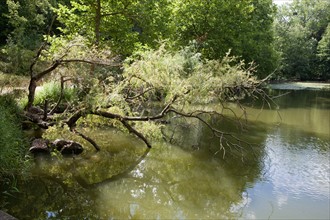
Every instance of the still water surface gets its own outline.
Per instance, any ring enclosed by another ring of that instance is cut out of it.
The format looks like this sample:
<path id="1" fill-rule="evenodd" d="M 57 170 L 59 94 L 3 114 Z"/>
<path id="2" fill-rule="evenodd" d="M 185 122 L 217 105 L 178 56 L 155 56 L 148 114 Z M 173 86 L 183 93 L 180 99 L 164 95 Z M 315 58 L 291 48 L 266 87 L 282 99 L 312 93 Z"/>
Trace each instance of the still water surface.
<path id="1" fill-rule="evenodd" d="M 8 212 L 21 219 L 282 219 L 330 219 L 330 213 L 330 160 L 330 91 L 281 91 L 281 93 L 291 92 L 290 94 L 277 98 L 278 107 L 273 106 L 273 110 L 265 109 L 260 112 L 260 106 L 246 106 L 248 122 L 243 131 L 237 131 L 237 126 L 223 119 L 213 118 L 212 124 L 232 132 L 237 132 L 238 137 L 255 144 L 251 146 L 246 146 L 247 151 L 230 154 L 229 150 L 220 150 L 219 140 L 213 138 L 210 132 L 199 124 L 192 121 L 190 125 L 176 127 L 172 137 L 177 137 L 173 143 L 156 143 L 147 155 L 141 158 L 145 151 L 145 146 L 135 139 L 114 130 L 104 129 L 91 133 L 104 150 L 95 154 L 92 148 L 77 158 L 54 159 L 50 162 L 40 160 L 34 171 L 35 179 L 20 184 L 21 193 L 17 194 L 6 207 Z M 237 117 L 241 114 L 240 109 L 235 109 Z M 137 163 L 136 168 L 130 170 Z"/>

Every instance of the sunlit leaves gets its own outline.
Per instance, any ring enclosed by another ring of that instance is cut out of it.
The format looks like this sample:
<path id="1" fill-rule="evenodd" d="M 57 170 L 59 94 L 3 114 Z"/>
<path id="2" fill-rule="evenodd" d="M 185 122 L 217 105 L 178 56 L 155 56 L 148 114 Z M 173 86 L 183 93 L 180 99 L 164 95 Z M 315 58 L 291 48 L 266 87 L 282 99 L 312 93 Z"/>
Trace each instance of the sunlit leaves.
<path id="1" fill-rule="evenodd" d="M 54 11 L 58 14 L 58 19 L 64 26 L 59 29 L 68 36 L 78 34 L 83 35 L 91 41 L 100 40 L 99 44 L 106 44 L 111 46 L 113 51 L 125 55 L 130 55 L 135 49 L 135 47 L 141 43 L 156 46 L 157 40 L 166 38 L 170 33 L 169 30 L 170 26 L 168 21 L 170 17 L 169 0 L 155 0 L 151 1 L 133 0 L 109 1 L 100 0 L 100 8 L 94 1 L 80 1 L 71 1 L 71 5 L 61 5 Z"/>
<path id="2" fill-rule="evenodd" d="M 128 80 L 126 85 L 132 89 L 136 93 L 147 88 L 151 88 L 149 92 L 143 93 L 143 97 L 148 98 L 164 98 L 164 102 L 169 102 L 174 96 L 178 96 L 185 103 L 207 103 L 219 99 L 223 99 L 226 92 L 226 88 L 239 87 L 249 87 L 257 80 L 251 75 L 254 70 L 253 66 L 246 68 L 244 62 L 238 60 L 227 53 L 225 57 L 221 60 L 202 60 L 197 53 L 188 52 L 187 48 L 180 52 L 176 53 L 172 53 L 165 50 L 163 45 L 158 51 L 149 50 L 141 54 L 141 58 L 129 66 L 125 68 L 124 75 Z"/>
<path id="3" fill-rule="evenodd" d="M 319 78 L 326 79 L 327 72 L 324 68 L 324 60 L 320 60 L 317 56 L 318 44 L 320 44 L 325 32 L 327 26 L 330 21 L 330 5 L 328 1 L 316 0 L 311 1 L 301 0 L 295 0 L 292 4 L 285 6 L 279 8 L 275 24 L 275 29 L 277 37 L 277 42 L 278 48 L 281 53 L 282 63 L 281 73 L 287 77 L 294 77 L 300 79 L 312 79 Z"/>
<path id="4" fill-rule="evenodd" d="M 318 57 L 321 63 L 319 69 L 320 67 L 320 76 L 325 79 L 329 79 L 330 77 L 330 23 L 329 23 L 325 32 L 322 37 L 322 38 L 319 42 L 317 50 L 318 52 Z"/>
<path id="5" fill-rule="evenodd" d="M 224 57 L 228 50 L 232 50 L 232 55 L 240 56 L 248 62 L 255 61 L 259 66 L 260 71 L 259 75 L 264 76 L 270 73 L 274 68 L 276 61 L 275 53 L 272 46 L 273 41 L 271 28 L 273 17 L 274 9 L 270 0 L 255 1 L 251 0 L 237 1 L 217 1 L 213 0 L 209 1 L 196 0 L 188 2 L 176 0 L 173 20 L 176 27 L 175 41 L 182 45 L 187 45 L 188 42 L 194 40 L 199 44 L 199 50 L 207 57 L 211 59 L 218 59 Z"/>

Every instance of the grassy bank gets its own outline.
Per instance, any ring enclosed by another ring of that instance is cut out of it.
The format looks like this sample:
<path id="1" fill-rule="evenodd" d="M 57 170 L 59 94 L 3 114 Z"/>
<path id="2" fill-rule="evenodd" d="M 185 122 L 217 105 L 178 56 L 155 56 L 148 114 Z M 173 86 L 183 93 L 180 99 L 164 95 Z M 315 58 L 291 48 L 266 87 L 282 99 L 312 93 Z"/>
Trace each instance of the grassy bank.
<path id="1" fill-rule="evenodd" d="M 15 175 L 20 173 L 24 167 L 24 156 L 26 152 L 27 146 L 21 126 L 20 110 L 17 105 L 16 101 L 14 99 L 11 95 L 1 95 L 0 98 L 0 144 L 0 176 Z"/>
<path id="2" fill-rule="evenodd" d="M 26 172 L 30 166 L 31 163 L 25 157 L 27 151 L 28 143 L 25 138 L 21 126 L 20 109 L 19 109 L 15 100 L 12 95 L 0 95 L 0 164 L 0 210 L 6 210 L 7 201 L 14 197 L 19 192 L 18 181 L 22 177 L 26 177 Z"/>

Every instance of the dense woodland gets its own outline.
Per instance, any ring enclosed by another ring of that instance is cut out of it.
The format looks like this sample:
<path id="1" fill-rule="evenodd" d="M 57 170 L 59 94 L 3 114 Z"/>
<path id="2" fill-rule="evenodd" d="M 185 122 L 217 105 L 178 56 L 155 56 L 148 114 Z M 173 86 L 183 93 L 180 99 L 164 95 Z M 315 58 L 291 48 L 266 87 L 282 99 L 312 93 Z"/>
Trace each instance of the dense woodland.
<path id="1" fill-rule="evenodd" d="M 25 162 L 22 155 L 26 154 L 26 147 L 22 148 L 27 141 L 23 137 L 20 122 L 28 120 L 36 126 L 45 129 L 52 127 L 58 127 L 77 134 L 90 142 L 99 151 L 99 145 L 79 131 L 77 124 L 80 119 L 90 120 L 104 125 L 115 126 L 136 136 L 144 142 L 146 146 L 151 147 L 150 140 L 164 137 L 163 128 L 174 115 L 198 120 L 210 128 L 214 135 L 222 141 L 224 137 L 229 136 L 228 141 L 236 138 L 212 127 L 207 121 L 207 117 L 211 115 L 222 116 L 220 112 L 203 109 L 193 109 L 194 105 L 204 105 L 214 102 L 237 102 L 246 97 L 269 99 L 259 86 L 267 79 L 280 80 L 318 80 L 327 81 L 330 77 L 330 2 L 322 0 L 294 0 L 292 4 L 278 7 L 269 0 L 233 0 L 229 1 L 209 0 L 184 1 L 180 0 L 56 0 L 1 0 L 0 9 L 0 60 L 1 88 L 17 86 L 15 76 L 28 77 L 28 91 L 18 100 L 10 95 L 2 95 L 0 101 L 0 140 L 2 144 L 0 151 L 0 174 L 19 173 Z M 43 110 L 42 115 L 37 117 L 33 112 L 35 108 Z M 36 92 L 37 86 L 43 86 L 43 90 Z"/>
<path id="2" fill-rule="evenodd" d="M 45 42 L 54 50 L 65 41 L 73 40 L 79 36 L 83 38 L 89 46 L 96 45 L 101 48 L 110 47 L 111 51 L 123 59 L 144 48 L 157 49 L 165 40 L 172 51 L 179 50 L 192 42 L 196 44 L 197 50 L 204 58 L 213 59 L 223 58 L 230 49 L 232 55 L 238 56 L 247 63 L 254 62 L 258 65 L 257 76 L 264 77 L 275 71 L 285 79 L 308 80 L 327 80 L 329 71 L 329 2 L 322 0 L 294 0 L 292 4 L 279 7 L 274 6 L 271 0 L 221 1 L 212 0 L 208 1 L 179 1 L 157 0 L 142 1 L 138 0 L 116 1 L 52 1 L 48 0 L 36 1 L 26 1 L 2 0 L 0 21 L 1 29 L 0 37 L 1 53 L 1 72 L 15 74 L 28 74 L 30 64 L 41 45 Z"/>

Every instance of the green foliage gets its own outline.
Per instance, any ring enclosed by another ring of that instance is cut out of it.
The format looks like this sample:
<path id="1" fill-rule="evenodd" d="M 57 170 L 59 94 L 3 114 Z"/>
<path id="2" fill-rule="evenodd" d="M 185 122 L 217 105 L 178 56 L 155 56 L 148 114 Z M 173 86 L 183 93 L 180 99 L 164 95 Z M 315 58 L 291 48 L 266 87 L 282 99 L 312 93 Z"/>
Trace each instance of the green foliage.
<path id="1" fill-rule="evenodd" d="M 7 14 L 8 14 L 8 8 L 7 4 L 3 3 L 5 2 L 5 0 L 1 0 L 0 9 L 0 25 L 1 29 L 0 36 L 0 46 L 5 45 L 6 43 L 7 38 L 8 34 L 12 31 L 12 27 L 9 23 L 9 18 L 4 15 Z"/>
<path id="2" fill-rule="evenodd" d="M 110 71 L 105 75 L 89 75 L 85 77 L 81 75 L 70 75 L 80 80 L 76 86 L 83 91 L 88 90 L 84 96 L 80 97 L 78 105 L 91 110 L 100 110 L 123 116 L 139 117 L 150 115 L 157 115 L 168 104 L 177 109 L 189 109 L 194 106 L 201 104 L 207 104 L 214 101 L 221 101 L 238 100 L 252 93 L 258 81 L 253 75 L 255 66 L 252 64 L 246 64 L 237 57 L 231 56 L 229 51 L 222 60 L 212 60 L 204 59 L 201 53 L 197 52 L 196 45 L 193 44 L 177 52 L 170 51 L 164 43 L 158 50 L 149 49 L 143 50 L 137 52 L 127 60 L 122 68 L 123 74 L 119 77 Z M 129 123 L 139 131 L 153 139 L 159 139 L 162 135 L 161 131 L 164 125 L 158 120 L 150 122 L 143 121 L 139 122 Z M 95 125 L 110 125 L 121 129 L 128 130 L 123 125 L 120 120 L 107 120 L 88 116 L 84 121 L 88 126 Z M 44 85 L 43 90 L 46 92 L 37 92 L 36 101 L 58 96 L 56 92 L 52 92 L 56 88 L 55 84 L 49 84 L 49 89 Z M 75 66 L 71 66 L 71 70 L 74 70 Z"/>
<path id="3" fill-rule="evenodd" d="M 208 60 L 202 59 L 201 54 L 197 52 L 193 53 L 189 47 L 175 53 L 167 51 L 163 45 L 160 49 L 145 51 L 139 54 L 140 58 L 125 68 L 123 73 L 127 80 L 125 82 L 131 89 L 138 90 L 142 88 L 150 88 L 149 92 L 142 96 L 150 99 L 161 96 L 162 100 L 169 103 L 176 95 L 180 100 L 179 104 L 193 104 L 208 103 L 217 100 L 225 100 L 228 94 L 227 88 L 248 88 L 256 82 L 256 78 L 252 75 L 255 66 L 251 65 L 247 68 L 243 61 L 239 61 L 237 57 L 231 56 L 229 51 L 222 60 Z M 238 90 L 236 98 L 240 98 L 243 93 L 243 89 L 240 93 Z M 235 94 L 231 98 L 235 99 Z"/>
<path id="4" fill-rule="evenodd" d="M 158 48 L 162 40 L 169 39 L 170 43 L 175 42 L 175 47 L 183 47 L 194 40 L 198 45 L 198 50 L 206 57 L 210 59 L 220 59 L 225 56 L 226 52 L 231 49 L 233 55 L 240 56 L 248 63 L 254 61 L 258 64 L 259 76 L 264 76 L 273 71 L 276 64 L 277 57 L 273 47 L 272 16 L 275 11 L 271 0 L 262 0 L 206 1 L 199 0 L 189 1 L 150 0 L 108 1 L 100 1 L 100 9 L 94 2 L 77 0 L 71 2 L 71 6 L 61 4 L 55 11 L 58 16 L 58 20 L 64 25 L 60 29 L 65 36 L 70 37 L 78 34 L 86 37 L 90 43 L 94 43 L 111 45 L 112 51 L 126 56 L 130 55 L 142 45 L 146 45 L 154 49 Z"/>
<path id="5" fill-rule="evenodd" d="M 53 73 L 72 78 L 72 82 L 79 90 L 79 108 L 86 108 L 90 110 L 103 109 L 120 115 L 131 116 L 153 115 L 173 101 L 172 106 L 180 108 L 217 101 L 238 100 L 249 94 L 258 80 L 252 75 L 257 67 L 251 62 L 256 59 L 261 71 L 260 75 L 267 74 L 272 68 L 273 53 L 272 48 L 272 33 L 270 29 L 273 10 L 270 0 L 222 1 L 192 1 L 146 0 L 110 1 L 72 0 L 69 5 L 66 1 L 53 8 L 61 25 L 57 28 L 61 31 L 61 35 L 45 35 L 43 39 L 47 42 L 33 68 L 35 75 L 50 66 L 60 64 Z M 25 2 L 8 0 L 10 21 L 15 28 L 10 46 L 18 50 L 5 49 L 6 54 L 14 50 L 13 58 L 23 47 L 33 51 L 34 45 L 25 46 L 29 41 L 29 34 L 20 42 L 16 36 L 23 36 L 28 27 L 46 26 L 50 5 L 44 0 L 37 4 L 33 0 Z M 55 102 L 59 96 L 59 84 L 49 83 L 36 93 L 35 104 L 41 105 L 45 99 Z M 110 50 L 125 56 L 133 54 L 122 69 L 117 68 L 97 67 L 90 63 L 112 64 L 113 56 Z M 160 124 L 147 123 L 145 129 L 154 128 L 160 130 Z M 42 11 L 39 18 L 30 18 L 38 9 Z M 157 49 L 162 39 L 168 39 L 168 43 Z M 37 44 L 42 31 L 33 31 L 37 36 L 35 42 Z M 77 92 L 68 90 L 69 101 Z M 153 48 L 149 50 L 137 50 L 144 48 Z M 30 9 L 23 13 L 22 9 Z M 71 110 L 77 110 L 75 105 Z M 131 123 L 133 127 L 139 125 Z M 193 42 L 187 47 L 188 42 Z"/>
<path id="6" fill-rule="evenodd" d="M 316 0 L 309 1 L 303 0 L 295 0 L 292 4 L 283 6 L 279 8 L 276 20 L 275 27 L 277 38 L 277 42 L 276 43 L 281 54 L 282 64 L 281 73 L 288 78 L 294 78 L 303 80 L 310 79 L 327 79 L 327 74 L 326 69 L 324 69 L 325 60 L 319 56 L 323 44 L 322 38 L 326 36 L 325 31 L 330 21 L 330 4 L 328 1 Z"/>
<path id="7" fill-rule="evenodd" d="M 4 71 L 9 73 L 20 74 L 26 74 L 35 55 L 35 50 L 40 47 L 43 38 L 42 36 L 46 33 L 51 20 L 52 15 L 50 10 L 51 6 L 50 2 L 47 0 L 35 1 L 37 0 L 27 0 L 29 1 L 21 0 L 17 1 L 11 0 L 6 0 L 7 11 L 4 12 L 3 16 L 8 19 L 5 27 L 7 27 L 6 34 L 7 43 L 1 52 L 1 60 L 6 63 Z M 8 33 L 10 29 L 12 31 Z"/>
<path id="8" fill-rule="evenodd" d="M 13 73 L 19 75 L 27 74 L 30 65 L 33 57 L 35 55 L 33 50 L 27 49 L 21 45 L 15 43 L 11 37 L 9 37 L 7 41 L 7 43 L 2 49 L 0 53 L 3 54 L 4 58 L 0 64 L 3 68 L 2 70 L 6 73 Z"/>
<path id="9" fill-rule="evenodd" d="M 34 105 L 43 106 L 45 102 L 46 99 L 50 105 L 54 105 L 59 99 L 61 95 L 61 89 L 60 82 L 58 81 L 50 81 L 45 83 L 40 87 L 38 87 L 35 96 Z M 69 87 L 65 86 L 63 90 L 63 94 L 62 98 L 61 103 L 65 105 L 65 106 L 74 104 L 78 99 L 78 91 L 77 89 L 73 87 Z M 27 101 L 27 97 L 23 97 L 20 101 L 19 105 L 22 107 L 26 106 Z"/>
<path id="10" fill-rule="evenodd" d="M 51 18 L 50 11 L 51 4 L 46 0 L 37 0 L 19 1 L 7 0 L 8 12 L 7 16 L 9 19 L 9 24 L 13 26 L 14 30 L 11 34 L 14 42 L 17 44 L 22 46 L 27 49 L 33 49 L 37 47 L 40 42 L 42 36 L 47 30 L 47 26 Z"/>
<path id="11" fill-rule="evenodd" d="M 319 69 L 320 67 L 319 73 L 320 77 L 324 79 L 330 79 L 330 23 L 329 23 L 326 30 L 323 35 L 322 38 L 319 42 L 317 50 L 318 52 L 317 56 L 318 56 L 320 63 Z"/>
<path id="12" fill-rule="evenodd" d="M 26 151 L 26 144 L 20 125 L 20 111 L 12 97 L 8 96 L 0 96 L 0 144 L 1 142 L 0 151 L 0 176 L 18 174 L 20 174 L 24 166 L 24 155 Z"/>
<path id="13" fill-rule="evenodd" d="M 220 59 L 225 56 L 226 52 L 231 49 L 233 55 L 240 56 L 248 63 L 254 61 L 259 65 L 259 75 L 263 76 L 267 75 L 273 71 L 276 64 L 276 55 L 273 46 L 273 36 L 272 29 L 273 15 L 275 11 L 271 0 L 245 1 L 238 0 L 226 1 L 211 0 L 211 1 L 196 0 L 194 1 L 176 1 L 173 19 L 177 28 L 176 33 L 172 36 L 181 46 L 187 45 L 189 41 L 195 40 L 199 45 L 199 50 L 205 56 L 210 59 Z"/>
<path id="14" fill-rule="evenodd" d="M 41 105 L 43 104 L 45 100 L 47 100 L 51 102 L 55 102 L 59 99 L 61 92 L 61 87 L 59 82 L 57 81 L 49 81 L 51 82 L 44 83 L 40 89 L 41 90 L 37 90 L 34 104 L 37 105 Z M 73 88 L 64 87 L 63 94 L 63 101 L 66 102 L 72 102 L 76 100 L 77 100 L 77 91 Z"/>
<path id="15" fill-rule="evenodd" d="M 92 1 L 75 0 L 70 2 L 70 5 L 60 4 L 58 8 L 53 9 L 58 16 L 58 20 L 64 25 L 58 29 L 68 37 L 78 34 L 86 37 L 90 43 L 98 43 L 111 45 L 112 51 L 125 55 L 130 55 L 139 44 L 145 44 L 156 45 L 155 40 L 166 38 L 169 32 L 169 2 L 168 0 L 146 0 L 110 1 L 100 0 L 100 8 Z"/>

